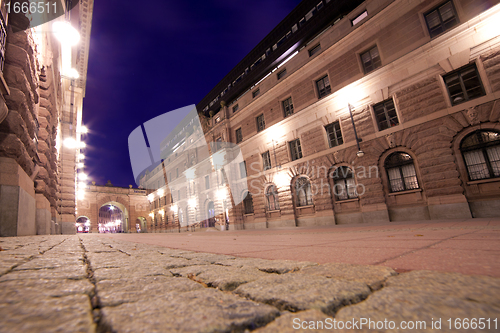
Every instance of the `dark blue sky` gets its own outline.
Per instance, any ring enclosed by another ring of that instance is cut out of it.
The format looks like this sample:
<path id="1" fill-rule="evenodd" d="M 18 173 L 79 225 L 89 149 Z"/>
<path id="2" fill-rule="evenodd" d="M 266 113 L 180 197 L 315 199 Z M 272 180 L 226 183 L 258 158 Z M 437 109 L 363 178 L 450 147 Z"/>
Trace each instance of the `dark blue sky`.
<path id="1" fill-rule="evenodd" d="M 146 121 L 168 111 L 199 102 L 212 88 L 298 4 L 301 0 L 272 0 L 238 1 L 230 0 L 200 1 L 148 0 L 135 2 L 108 0 L 94 3 L 86 94 L 83 106 L 83 122 L 89 129 L 85 166 L 90 178 L 103 186 L 108 179 L 116 186 L 135 185 L 128 152 L 128 137 L 132 130 Z"/>

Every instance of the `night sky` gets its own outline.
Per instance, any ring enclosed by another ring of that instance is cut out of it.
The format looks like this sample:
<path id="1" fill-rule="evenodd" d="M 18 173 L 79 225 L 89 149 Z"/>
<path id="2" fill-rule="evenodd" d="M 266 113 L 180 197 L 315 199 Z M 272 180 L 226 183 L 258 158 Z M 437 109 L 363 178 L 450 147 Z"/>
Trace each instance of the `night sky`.
<path id="1" fill-rule="evenodd" d="M 299 4 L 301 0 L 272 0 L 239 1 L 231 0 L 203 1 L 145 0 L 136 2 L 109 0 L 94 2 L 86 94 L 83 106 L 83 122 L 88 128 L 85 170 L 91 180 L 102 186 L 109 180 L 116 186 L 136 185 L 133 177 L 128 150 L 128 137 L 132 130 L 146 121 L 166 112 L 192 104 L 196 104 L 285 17 Z"/>

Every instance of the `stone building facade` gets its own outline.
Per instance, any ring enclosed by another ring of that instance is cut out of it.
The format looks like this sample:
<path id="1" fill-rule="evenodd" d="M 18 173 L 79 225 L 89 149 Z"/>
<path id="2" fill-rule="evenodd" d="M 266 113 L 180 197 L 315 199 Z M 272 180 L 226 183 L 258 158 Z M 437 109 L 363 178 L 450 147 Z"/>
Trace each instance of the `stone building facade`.
<path id="1" fill-rule="evenodd" d="M 239 145 L 245 161 L 243 166 L 250 193 L 230 193 L 232 197 L 243 196 L 245 200 L 228 211 L 220 209 L 216 225 L 236 229 L 244 229 L 391 221 L 451 219 L 500 216 L 500 1 L 490 0 L 425 0 L 421 1 L 381 0 L 360 1 L 347 12 L 338 12 L 335 0 L 303 2 L 197 105 L 207 143 L 231 142 Z M 179 224 L 178 209 L 184 209 L 184 214 L 202 214 L 206 220 L 213 217 L 213 208 L 230 197 L 218 198 L 214 193 L 203 193 L 203 174 L 193 183 L 200 188 L 192 193 L 187 185 L 174 191 L 169 190 L 169 172 L 183 173 L 190 167 L 175 158 L 147 172 L 141 179 L 143 187 L 161 188 L 150 195 L 150 224 L 159 224 L 158 230 L 175 230 L 190 223 Z M 208 144 L 212 155 L 218 144 Z M 308 29 L 300 39 L 292 39 Z M 191 196 L 197 204 L 187 204 Z"/>
<path id="2" fill-rule="evenodd" d="M 148 227 L 146 220 L 149 214 L 149 203 L 146 196 L 147 191 L 143 189 L 132 188 L 132 185 L 128 188 L 117 187 L 110 185 L 101 186 L 93 184 L 86 187 L 85 196 L 77 201 L 77 223 L 83 218 L 89 221 L 89 232 L 99 232 L 99 212 L 101 208 L 106 205 L 112 205 L 118 208 L 122 214 L 120 229 L 124 232 L 148 232 Z"/>
<path id="3" fill-rule="evenodd" d="M 30 18 L 24 14 L 8 13 L 5 6 L 5 1 L 1 1 L 0 36 L 1 49 L 0 86 L 1 95 L 0 102 L 0 236 L 13 236 L 75 232 L 76 178 L 78 168 L 77 159 L 83 151 L 80 129 L 85 89 L 93 5 L 93 0 L 81 0 L 62 16 L 52 21 L 30 28 Z M 74 46 L 61 33 L 54 25 L 56 21 L 69 23 L 79 34 L 79 43 Z M 62 9 L 70 2 L 62 1 L 56 5 Z"/>

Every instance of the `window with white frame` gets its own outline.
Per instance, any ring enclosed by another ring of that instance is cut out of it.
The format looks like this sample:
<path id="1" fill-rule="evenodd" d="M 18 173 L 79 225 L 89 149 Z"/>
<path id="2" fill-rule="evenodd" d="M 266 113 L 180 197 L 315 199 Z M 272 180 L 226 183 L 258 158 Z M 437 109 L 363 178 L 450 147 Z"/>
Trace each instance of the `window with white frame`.
<path id="1" fill-rule="evenodd" d="M 444 76 L 443 77 L 452 105 L 456 105 L 485 95 L 485 91 L 482 84 L 477 68 L 475 64 L 470 64 Z"/>
<path id="2" fill-rule="evenodd" d="M 271 169 L 271 164 L 270 153 L 271 152 L 267 151 L 266 152 L 262 154 L 263 168 L 264 171 Z"/>
<path id="3" fill-rule="evenodd" d="M 328 75 L 327 75 L 316 81 L 316 85 L 318 93 L 318 97 L 321 98 L 331 93 L 331 88 L 329 80 Z"/>
<path id="4" fill-rule="evenodd" d="M 267 211 L 272 211 L 279 210 L 279 203 L 278 192 L 276 187 L 273 183 L 272 185 L 268 186 L 265 193 L 266 199 Z"/>
<path id="5" fill-rule="evenodd" d="M 425 14 L 424 15 L 425 19 L 429 32 L 431 38 L 432 38 L 450 29 L 458 24 L 458 20 L 455 8 L 452 1 L 447 1 L 435 8 Z"/>
<path id="6" fill-rule="evenodd" d="M 258 133 L 259 132 L 265 129 L 265 124 L 264 115 L 262 114 L 256 117 L 257 128 Z"/>
<path id="7" fill-rule="evenodd" d="M 312 197 L 311 183 L 310 182 L 306 177 L 300 177 L 296 180 L 295 185 L 295 189 L 296 203 L 297 207 L 309 206 L 313 204 Z"/>
<path id="8" fill-rule="evenodd" d="M 374 46 L 369 50 L 361 54 L 361 59 L 363 67 L 365 74 L 369 73 L 377 68 L 381 67 L 381 60 L 379 52 L 377 46 Z"/>
<path id="9" fill-rule="evenodd" d="M 288 98 L 282 102 L 284 113 L 285 118 L 293 114 L 294 110 L 294 108 L 291 97 Z"/>
<path id="10" fill-rule="evenodd" d="M 386 158 L 384 166 L 386 170 L 388 177 L 391 192 L 397 192 L 409 190 L 418 189 L 419 185 L 414 164 L 413 158 L 408 154 L 404 152 L 394 152 Z"/>
<path id="11" fill-rule="evenodd" d="M 302 152 L 301 148 L 300 139 L 297 139 L 290 142 L 289 143 L 291 157 L 292 161 L 302 158 Z"/>
<path id="12" fill-rule="evenodd" d="M 379 131 L 381 131 L 399 124 L 399 122 L 395 107 L 394 102 L 392 98 L 384 101 L 373 106 L 375 117 L 378 127 Z"/>
<path id="13" fill-rule="evenodd" d="M 340 127 L 340 125 L 339 121 L 337 121 L 332 123 L 325 126 L 325 129 L 327 133 L 330 148 L 338 146 L 342 144 L 343 144 L 343 139 Z"/>
<path id="14" fill-rule="evenodd" d="M 478 130 L 466 136 L 461 142 L 460 149 L 466 165 L 469 178 L 471 181 L 485 179 L 500 177 L 500 133 L 490 130 Z"/>
<path id="15" fill-rule="evenodd" d="M 333 180 L 334 184 L 334 195 L 337 200 L 342 200 L 353 199 L 358 197 L 355 181 L 351 168 L 346 166 L 342 166 L 335 169 L 335 171 L 332 175 Z"/>

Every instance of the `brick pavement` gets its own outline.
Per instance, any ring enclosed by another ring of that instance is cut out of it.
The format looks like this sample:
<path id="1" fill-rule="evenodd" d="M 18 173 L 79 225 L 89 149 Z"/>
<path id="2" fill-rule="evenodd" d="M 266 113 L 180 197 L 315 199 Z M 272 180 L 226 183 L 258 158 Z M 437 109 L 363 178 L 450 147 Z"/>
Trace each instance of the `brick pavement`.
<path id="1" fill-rule="evenodd" d="M 160 246 L 141 244 L 91 234 L 87 235 L 0 238 L 0 267 L 0 332 L 285 332 L 315 331 L 309 329 L 295 330 L 298 326 L 310 328 L 324 325 L 324 331 L 331 331 L 329 325 L 356 322 L 359 326 L 361 318 L 368 318 L 379 325 L 386 319 L 398 327 L 402 321 L 426 321 L 426 329 L 413 330 L 433 332 L 432 323 L 441 318 L 442 331 L 449 331 L 447 319 L 464 318 L 485 318 L 481 323 L 491 325 L 477 332 L 494 332 L 500 316 L 500 278 L 428 271 L 415 271 L 398 274 L 389 267 L 332 263 L 319 265 L 314 262 L 258 259 L 171 249 Z M 388 331 L 384 329 L 368 330 L 365 324 L 363 331 Z M 395 333 L 409 330 L 394 329 Z"/>

